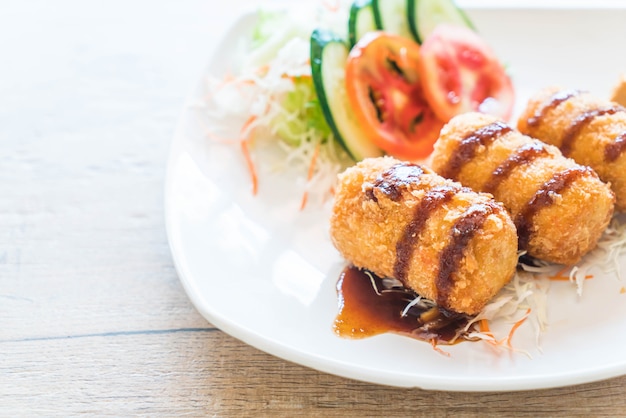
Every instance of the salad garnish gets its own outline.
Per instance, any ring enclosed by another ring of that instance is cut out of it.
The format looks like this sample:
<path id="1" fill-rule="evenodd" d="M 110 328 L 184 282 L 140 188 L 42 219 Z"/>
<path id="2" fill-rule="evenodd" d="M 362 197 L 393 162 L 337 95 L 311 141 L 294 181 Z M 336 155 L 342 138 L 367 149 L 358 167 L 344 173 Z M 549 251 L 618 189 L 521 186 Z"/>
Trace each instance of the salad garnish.
<path id="1" fill-rule="evenodd" d="M 263 187 L 262 172 L 296 168 L 302 176 L 293 180 L 303 185 L 299 207 L 302 211 L 314 201 L 321 205 L 332 197 L 337 173 L 360 159 L 386 154 L 412 160 L 426 160 L 442 124 L 456 114 L 470 110 L 492 113 L 502 118 L 510 117 L 514 99 L 513 85 L 506 69 L 480 36 L 466 14 L 450 0 L 407 1 L 406 15 L 401 19 L 388 17 L 391 9 L 381 0 L 321 0 L 312 12 L 288 10 L 260 10 L 249 36 L 239 52 L 236 67 L 222 77 L 209 77 L 205 109 L 212 122 L 206 137 L 221 143 L 232 142 L 239 147 L 243 163 L 249 174 L 251 194 L 260 193 Z M 574 284 L 578 295 L 582 295 L 584 282 L 593 279 L 592 271 L 614 272 L 620 280 L 619 259 L 626 247 L 626 226 L 615 219 L 595 249 L 576 266 L 559 266 L 535 260 L 527 263 L 521 258 L 520 268 L 510 283 L 467 325 L 468 337 L 483 340 L 491 346 L 514 350 L 513 337 L 521 326 L 531 324 L 535 332 L 537 347 L 541 335 L 547 326 L 547 294 L 552 282 L 568 281 Z M 265 148 L 280 153 L 270 167 L 258 168 L 268 163 L 261 156 Z M 496 321 L 509 323 L 508 331 L 499 333 L 491 327 Z M 434 341 L 433 348 L 445 354 Z M 382 39 L 383 49 L 375 42 Z"/>

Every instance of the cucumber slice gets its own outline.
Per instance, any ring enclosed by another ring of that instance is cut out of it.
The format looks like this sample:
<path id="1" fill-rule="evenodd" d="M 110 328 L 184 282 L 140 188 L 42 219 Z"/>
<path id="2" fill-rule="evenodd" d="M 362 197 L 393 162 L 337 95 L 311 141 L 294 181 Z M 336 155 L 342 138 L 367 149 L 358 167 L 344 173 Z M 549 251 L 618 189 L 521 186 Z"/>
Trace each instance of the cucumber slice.
<path id="1" fill-rule="evenodd" d="M 448 23 L 467 27 L 475 31 L 473 24 L 463 10 L 457 7 L 453 0 L 408 0 L 408 18 L 411 32 L 413 37 L 421 44 L 439 23 Z"/>
<path id="2" fill-rule="evenodd" d="M 349 49 L 345 42 L 331 31 L 317 29 L 312 32 L 310 55 L 313 83 L 325 118 L 337 140 L 346 150 L 354 160 L 358 161 L 368 157 L 380 156 L 384 153 L 366 138 L 361 127 L 351 111 L 351 107 L 345 90 L 345 67 Z"/>
<path id="3" fill-rule="evenodd" d="M 410 28 L 407 0 L 372 0 L 373 7 L 374 11 L 375 21 L 377 28 L 393 34 L 409 38 L 413 38 Z"/>
<path id="4" fill-rule="evenodd" d="M 372 0 L 355 0 L 351 6 L 348 24 L 348 28 L 350 47 L 354 46 L 359 39 L 366 33 L 378 29 L 376 25 Z"/>

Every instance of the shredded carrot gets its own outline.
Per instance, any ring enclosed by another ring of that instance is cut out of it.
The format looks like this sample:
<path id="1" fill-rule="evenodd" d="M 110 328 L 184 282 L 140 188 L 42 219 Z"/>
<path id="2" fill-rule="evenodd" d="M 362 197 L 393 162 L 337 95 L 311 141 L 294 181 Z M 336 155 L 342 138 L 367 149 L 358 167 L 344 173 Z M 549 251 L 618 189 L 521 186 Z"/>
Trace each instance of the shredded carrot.
<path id="1" fill-rule="evenodd" d="M 255 83 L 252 79 L 248 79 L 241 77 L 237 77 L 229 73 L 224 75 L 222 79 L 214 87 L 213 85 L 212 93 L 215 93 L 226 86 L 231 84 L 235 85 Z"/>
<path id="2" fill-rule="evenodd" d="M 480 319 L 482 320 L 478 321 L 479 325 L 479 330 L 480 332 L 493 338 L 492 340 L 487 339 L 483 341 L 485 341 L 490 344 L 495 346 L 499 344 L 498 343 L 496 339 L 489 326 L 489 323 L 487 319 Z"/>
<path id="3" fill-rule="evenodd" d="M 259 75 L 266 75 L 270 68 L 270 66 L 268 63 L 257 68 L 255 72 Z"/>
<path id="4" fill-rule="evenodd" d="M 252 185 L 252 191 L 253 195 L 256 195 L 258 188 L 258 178 L 255 166 L 251 157 L 248 146 L 248 142 L 251 137 L 253 128 L 251 128 L 252 124 L 258 118 L 254 115 L 251 115 L 242 126 L 240 131 L 242 136 L 241 139 L 241 149 L 243 154 L 246 161 L 247 167 L 251 177 Z"/>
<path id="5" fill-rule="evenodd" d="M 219 84 L 217 84 L 216 88 L 219 89 L 224 86 L 228 84 L 237 80 L 237 76 L 236 78 L 232 73 L 226 73 L 223 77 Z"/>
<path id="6" fill-rule="evenodd" d="M 237 86 L 246 85 L 253 85 L 257 83 L 254 79 L 245 78 L 241 78 L 237 80 Z"/>
<path id="7" fill-rule="evenodd" d="M 300 210 L 303 210 L 306 206 L 308 199 L 308 191 L 305 190 L 302 197 L 300 208 Z"/>
<path id="8" fill-rule="evenodd" d="M 558 281 L 568 281 L 570 280 L 569 273 L 568 275 L 564 275 L 564 274 L 566 270 L 570 269 L 570 266 L 565 266 L 554 275 L 547 277 L 551 280 Z M 584 279 L 592 279 L 594 276 L 590 274 L 589 275 L 585 275 Z"/>
<path id="9" fill-rule="evenodd" d="M 241 149 L 244 155 L 249 172 L 251 177 L 252 185 L 252 191 L 253 195 L 256 195 L 258 188 L 258 179 L 255 166 L 253 162 L 248 148 L 247 141 L 243 140 L 241 142 Z"/>
<path id="10" fill-rule="evenodd" d="M 328 193 L 324 198 L 324 202 L 331 198 L 335 195 L 335 190 L 333 186 L 331 186 L 328 191 Z"/>
<path id="11" fill-rule="evenodd" d="M 319 154 L 320 148 L 320 143 L 318 143 L 315 148 L 311 161 L 307 177 L 307 180 L 311 180 L 313 176 L 315 169 L 316 162 Z"/>
<path id="12" fill-rule="evenodd" d="M 564 266 L 564 267 L 552 276 L 548 276 L 549 280 L 559 281 L 569 281 L 570 279 L 569 274 L 565 275 L 564 273 L 572 267 L 570 266 Z M 594 276 L 589 274 L 585 276 L 585 279 L 590 279 L 594 277 Z"/>
<path id="13" fill-rule="evenodd" d="M 523 317 L 514 323 L 511 329 L 506 337 L 500 340 L 496 340 L 489 326 L 489 323 L 487 319 L 482 319 L 478 321 L 479 331 L 484 334 L 494 339 L 484 339 L 484 341 L 495 347 L 501 347 L 506 344 L 509 349 L 512 349 L 512 339 L 516 331 L 526 320 L 530 314 L 531 310 L 529 307 Z"/>
<path id="14" fill-rule="evenodd" d="M 567 275 L 563 275 L 567 270 L 571 268 L 570 266 L 564 266 L 563 268 L 558 271 L 555 275 L 551 276 L 549 276 L 549 279 L 554 280 L 569 280 L 569 276 Z"/>
<path id="15" fill-rule="evenodd" d="M 211 89 L 211 90 L 205 97 L 205 102 L 210 102 L 213 98 L 213 96 L 223 88 L 234 80 L 234 76 L 227 74 Z"/>
<path id="16" fill-rule="evenodd" d="M 308 74 L 290 75 L 285 73 L 285 74 L 282 75 L 282 78 L 292 80 L 290 81 L 294 81 L 298 79 L 312 79 L 312 75 Z"/>
<path id="17" fill-rule="evenodd" d="M 227 74 L 216 84 L 211 88 L 210 92 L 205 95 L 204 100 L 206 102 L 210 102 L 216 94 L 220 92 L 225 87 L 230 85 L 234 85 L 237 89 L 241 95 L 243 95 L 242 86 L 245 85 L 253 85 L 257 83 L 251 79 L 242 78 L 238 78 L 229 74 Z"/>
<path id="18" fill-rule="evenodd" d="M 568 281 L 569 279 L 569 277 L 565 276 L 566 277 L 560 276 L 550 276 L 549 279 L 555 281 Z M 590 279 L 594 277 L 591 275 L 587 275 L 586 274 L 585 279 Z"/>
<path id="19" fill-rule="evenodd" d="M 626 288 L 624 287 L 623 286 L 620 290 L 620 294 L 622 294 L 626 293 Z"/>
<path id="20" fill-rule="evenodd" d="M 511 340 L 516 330 L 525 322 L 529 315 L 532 309 L 528 308 L 524 316 L 514 324 L 509 333 L 506 339 L 507 347 L 512 348 Z"/>
<path id="21" fill-rule="evenodd" d="M 251 79 L 241 78 L 237 80 L 236 79 L 236 83 L 233 83 L 237 89 L 239 94 L 243 97 L 246 93 L 243 89 L 244 86 L 249 86 L 257 84 L 256 80 Z"/>
<path id="22" fill-rule="evenodd" d="M 340 3 L 339 5 L 339 0 L 334 0 L 336 1 L 332 2 L 328 0 L 324 0 L 322 3 L 329 11 L 334 12 L 338 11 L 339 9 Z"/>
<path id="23" fill-rule="evenodd" d="M 246 140 L 250 132 L 246 132 L 251 129 L 251 125 L 256 121 L 257 117 L 256 115 L 251 115 L 244 123 L 241 128 L 240 131 L 241 137 L 242 135 L 242 140 Z"/>
<path id="24" fill-rule="evenodd" d="M 236 87 L 240 94 L 243 94 L 242 86 L 249 85 L 254 85 L 257 83 L 254 79 L 242 77 L 237 77 L 227 74 L 213 89 L 209 98 L 223 88 L 229 85 L 232 85 Z"/>
<path id="25" fill-rule="evenodd" d="M 320 149 L 320 143 L 318 143 L 315 148 L 314 152 L 311 159 L 307 176 L 307 182 L 310 182 L 315 172 L 315 168 Z M 308 190 L 305 189 L 302 198 L 301 202 L 300 211 L 304 209 L 308 200 Z"/>
<path id="26" fill-rule="evenodd" d="M 430 341 L 431 345 L 434 350 L 440 354 L 445 355 L 443 356 L 451 357 L 451 355 L 450 353 L 443 350 L 437 345 L 437 340 L 436 338 L 432 338 Z"/>
<path id="27" fill-rule="evenodd" d="M 271 105 L 269 101 L 268 101 L 264 110 L 263 115 L 263 116 L 267 115 L 270 111 L 271 109 Z"/>
<path id="28" fill-rule="evenodd" d="M 485 333 L 491 334 L 489 325 L 487 319 L 481 319 L 479 322 L 479 328 L 480 332 Z"/>
<path id="29" fill-rule="evenodd" d="M 489 326 L 489 323 L 487 319 L 481 319 L 479 322 L 479 328 L 480 332 L 493 337 L 493 332 L 492 334 L 491 330 Z"/>

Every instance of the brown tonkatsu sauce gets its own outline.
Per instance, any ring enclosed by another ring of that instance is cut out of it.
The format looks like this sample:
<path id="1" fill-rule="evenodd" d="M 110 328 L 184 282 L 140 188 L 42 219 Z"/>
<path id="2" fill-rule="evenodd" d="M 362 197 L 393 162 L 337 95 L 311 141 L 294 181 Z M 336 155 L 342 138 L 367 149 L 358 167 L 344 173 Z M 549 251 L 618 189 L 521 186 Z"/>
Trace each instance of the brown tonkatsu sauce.
<path id="1" fill-rule="evenodd" d="M 448 245 L 440 252 L 439 267 L 436 280 L 437 292 L 437 303 L 442 306 L 446 304 L 454 285 L 453 275 L 458 268 L 466 247 L 476 232 L 481 229 L 487 217 L 500 207 L 490 202 L 472 204 L 455 222 L 449 233 Z M 396 243 L 396 259 L 394 263 L 394 278 L 405 284 L 413 254 L 419 244 L 420 237 L 428 221 L 434 212 L 446 204 L 457 194 L 461 192 L 471 192 L 470 189 L 454 184 L 438 186 L 426 191 L 414 209 L 412 218 L 406 225 L 399 239 Z M 417 182 L 424 171 L 420 166 L 408 163 L 400 163 L 392 166 L 377 177 L 372 187 L 365 192 L 368 199 L 375 199 L 374 189 L 378 189 L 394 201 L 400 200 L 402 189 L 413 183 Z"/>
<path id="2" fill-rule="evenodd" d="M 584 92 L 580 90 L 563 90 L 558 92 L 551 96 L 547 102 L 537 110 L 533 116 L 527 119 L 528 126 L 534 127 L 538 126 L 549 110 L 556 108 L 560 104 L 566 101 L 571 98 Z"/>
<path id="3" fill-rule="evenodd" d="M 450 238 L 448 243 L 441 253 L 439 261 L 439 268 L 436 279 L 437 295 L 437 303 L 443 306 L 447 301 L 454 286 L 453 274 L 456 272 L 463 257 L 465 249 L 477 231 L 481 229 L 485 221 L 490 214 L 500 210 L 498 206 L 492 202 L 486 202 L 471 205 L 455 222 L 450 232 Z"/>
<path id="4" fill-rule="evenodd" d="M 366 191 L 367 197 L 372 200 L 377 201 L 373 192 L 373 188 L 379 189 L 384 194 L 391 200 L 398 201 L 402 198 L 402 190 L 407 188 L 411 184 L 416 183 L 424 172 L 423 168 L 415 164 L 406 162 L 404 163 L 395 164 L 378 176 L 372 187 Z"/>
<path id="5" fill-rule="evenodd" d="M 572 124 L 568 127 L 561 140 L 560 149 L 563 155 L 567 156 L 571 153 L 574 142 L 583 128 L 597 117 L 609 114 L 626 111 L 626 108 L 619 106 L 611 106 L 609 107 L 589 110 L 576 117 Z M 555 93 L 537 110 L 533 116 L 527 119 L 528 126 L 535 127 L 541 123 L 547 112 L 573 97 L 574 97 L 586 92 L 579 90 L 563 90 Z M 613 142 L 607 145 L 604 151 L 604 160 L 607 162 L 614 162 L 626 149 L 626 132 L 623 132 L 615 138 Z"/>
<path id="6" fill-rule="evenodd" d="M 527 248 L 532 230 L 533 218 L 538 211 L 553 204 L 555 196 L 563 192 L 576 180 L 586 175 L 595 175 L 595 172 L 590 168 L 586 166 L 576 166 L 571 168 L 558 172 L 549 180 L 544 183 L 534 195 L 524 208 L 515 218 L 515 224 L 518 230 L 519 242 L 519 247 L 522 251 Z"/>
<path id="7" fill-rule="evenodd" d="M 604 154 L 604 158 L 606 162 L 613 162 L 618 159 L 621 154 L 626 150 L 626 132 L 619 134 L 614 141 L 606 146 Z"/>
<path id="8" fill-rule="evenodd" d="M 626 109 L 620 106 L 612 106 L 610 107 L 594 109 L 584 112 L 575 118 L 574 120 L 564 133 L 559 147 L 564 156 L 569 156 L 572 150 L 574 142 L 579 135 L 583 128 L 593 121 L 597 117 L 605 115 L 611 115 L 620 112 L 625 111 Z"/>
<path id="9" fill-rule="evenodd" d="M 416 298 L 417 294 L 403 287 L 385 287 L 383 280 L 368 271 L 349 266 L 344 269 L 340 276 L 337 286 L 339 305 L 339 310 L 334 323 L 334 329 L 337 334 L 343 337 L 356 338 L 362 338 L 389 332 L 404 335 L 418 339 L 438 343 L 451 344 L 465 340 L 457 337 L 462 334 L 468 322 L 469 317 L 463 314 L 454 313 L 430 304 L 416 304 L 407 309 L 408 304 Z"/>
<path id="10" fill-rule="evenodd" d="M 440 174 L 444 177 L 452 179 L 456 179 L 464 164 L 469 161 L 474 157 L 476 151 L 479 146 L 486 146 L 493 142 L 499 137 L 513 130 L 506 124 L 498 121 L 482 127 L 465 137 L 459 144 L 456 150 L 454 150 L 446 166 L 442 170 Z"/>
<path id="11" fill-rule="evenodd" d="M 406 226 L 400 239 L 396 244 L 396 260 L 394 266 L 394 277 L 404 283 L 407 275 L 411 257 L 418 243 L 421 233 L 432 213 L 439 208 L 452 199 L 452 197 L 460 191 L 461 187 L 447 186 L 440 186 L 427 191 L 422 199 L 414 210 L 412 219 Z"/>
<path id="12" fill-rule="evenodd" d="M 511 173 L 515 168 L 524 164 L 528 164 L 542 156 L 548 155 L 548 151 L 542 142 L 531 142 L 520 147 L 496 168 L 487 182 L 482 188 L 483 191 L 490 193 L 496 191 L 500 184 L 509 177 Z"/>

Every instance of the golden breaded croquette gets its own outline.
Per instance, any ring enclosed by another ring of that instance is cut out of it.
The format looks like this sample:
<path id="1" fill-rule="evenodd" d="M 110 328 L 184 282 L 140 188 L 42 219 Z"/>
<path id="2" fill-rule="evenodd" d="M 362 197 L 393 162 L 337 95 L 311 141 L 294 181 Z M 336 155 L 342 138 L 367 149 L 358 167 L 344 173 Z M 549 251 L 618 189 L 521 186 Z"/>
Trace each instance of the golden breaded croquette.
<path id="1" fill-rule="evenodd" d="M 565 156 L 573 159 L 580 164 L 587 165 L 593 168 L 604 182 L 609 183 L 616 196 L 616 210 L 626 212 L 626 151 L 626 108 L 610 101 L 597 98 L 590 94 L 579 90 L 565 90 L 554 87 L 550 87 L 540 91 L 531 98 L 518 121 L 518 129 L 523 133 L 558 147 Z"/>
<path id="2" fill-rule="evenodd" d="M 388 157 L 364 159 L 340 174 L 330 225 L 331 238 L 335 246 L 343 256 L 357 267 L 367 269 L 379 276 L 396 278 L 423 297 L 434 300 L 439 306 L 454 312 L 476 314 L 513 276 L 517 262 L 517 237 L 514 225 L 505 209 L 487 194 L 480 194 L 435 174 L 430 168 Z"/>
<path id="3" fill-rule="evenodd" d="M 519 248 L 535 258 L 562 264 L 573 264 L 594 247 L 613 215 L 615 197 L 609 187 L 601 181 L 591 168 L 577 164 L 571 159 L 565 158 L 557 148 L 522 134 L 503 122 L 491 116 L 478 113 L 467 113 L 455 117 L 443 128 L 432 157 L 432 167 L 438 173 L 479 191 L 490 193 L 509 210 L 517 228 L 519 239 Z"/>

